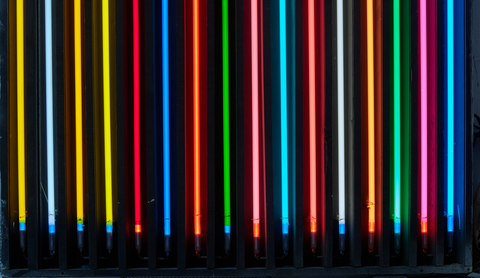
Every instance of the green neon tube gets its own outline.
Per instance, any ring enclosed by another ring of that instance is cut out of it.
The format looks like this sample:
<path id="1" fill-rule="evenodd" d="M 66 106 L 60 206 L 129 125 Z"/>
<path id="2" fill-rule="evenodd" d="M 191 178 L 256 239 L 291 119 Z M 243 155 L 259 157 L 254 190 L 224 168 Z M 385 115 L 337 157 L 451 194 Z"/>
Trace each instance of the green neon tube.
<path id="1" fill-rule="evenodd" d="M 229 45 L 228 41 L 229 37 L 228 30 L 228 0 L 222 0 L 222 59 L 223 91 L 223 144 L 224 166 L 224 214 L 225 220 L 224 224 L 225 232 L 225 252 L 229 254 L 230 248 L 231 220 L 230 203 L 230 146 L 229 101 Z"/>

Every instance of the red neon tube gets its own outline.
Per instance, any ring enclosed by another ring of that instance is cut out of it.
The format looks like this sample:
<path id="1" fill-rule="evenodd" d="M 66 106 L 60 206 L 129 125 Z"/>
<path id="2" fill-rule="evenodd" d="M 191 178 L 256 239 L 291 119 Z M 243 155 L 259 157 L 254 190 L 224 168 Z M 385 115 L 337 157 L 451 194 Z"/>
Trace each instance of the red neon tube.
<path id="1" fill-rule="evenodd" d="M 200 255 L 201 247 L 201 219 L 200 174 L 200 107 L 199 66 L 199 0 L 193 0 L 193 80 L 193 87 L 194 109 L 193 108 L 194 116 L 194 219 L 195 241 L 195 250 L 197 255 Z"/>
<path id="2" fill-rule="evenodd" d="M 309 105 L 308 109 L 309 117 L 309 143 L 310 157 L 309 161 L 310 171 L 310 221 L 311 243 L 311 248 L 313 253 L 317 246 L 317 219 L 316 188 L 317 181 L 316 170 L 316 128 L 315 105 L 315 91 L 316 87 L 315 76 L 315 52 L 315 31 L 314 8 L 314 0 L 309 0 L 308 3 L 308 67 L 308 100 Z"/>
<path id="3" fill-rule="evenodd" d="M 135 246 L 138 253 L 141 249 L 141 190 L 140 167 L 140 83 L 139 38 L 139 13 L 138 0 L 133 0 L 133 65 L 134 87 L 134 136 L 134 192 L 135 214 Z"/>
<path id="4" fill-rule="evenodd" d="M 251 0 L 251 42 L 252 64 L 252 173 L 253 181 L 252 179 L 253 189 L 253 224 L 254 246 L 254 255 L 258 258 L 260 250 L 260 172 L 260 159 L 259 155 L 260 149 L 259 136 L 259 83 L 258 62 L 259 58 L 258 47 L 258 5 L 257 0 Z"/>

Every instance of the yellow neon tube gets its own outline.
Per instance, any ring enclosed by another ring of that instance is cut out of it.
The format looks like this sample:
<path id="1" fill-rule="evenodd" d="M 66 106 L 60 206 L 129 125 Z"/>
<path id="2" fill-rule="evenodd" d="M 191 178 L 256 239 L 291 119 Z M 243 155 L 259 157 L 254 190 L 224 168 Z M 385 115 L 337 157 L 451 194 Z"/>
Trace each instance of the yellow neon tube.
<path id="1" fill-rule="evenodd" d="M 25 178 L 25 98 L 24 75 L 24 0 L 17 0 L 16 5 L 16 18 L 17 36 L 16 35 L 17 44 L 17 108 L 18 150 L 18 187 L 19 209 L 19 225 L 20 231 L 26 231 L 26 206 L 25 199 L 26 201 L 25 186 L 26 181 Z M 21 248 L 24 249 L 25 241 L 21 239 Z M 24 232 L 22 236 L 26 236 Z"/>
<path id="2" fill-rule="evenodd" d="M 112 197 L 112 157 L 111 134 L 110 87 L 110 55 L 109 48 L 110 50 L 109 41 L 109 0 L 102 0 L 102 36 L 103 56 L 103 81 L 104 89 L 103 87 L 104 107 L 104 132 L 105 166 L 105 185 L 106 207 L 106 219 L 107 241 L 107 249 L 110 251 L 113 247 L 113 215 L 112 208 L 113 210 Z"/>
<path id="3" fill-rule="evenodd" d="M 83 92 L 82 87 L 82 47 L 81 24 L 81 0 L 75 0 L 74 5 L 74 45 L 75 67 L 75 142 L 76 150 L 75 154 L 76 160 L 76 188 L 77 222 L 77 230 L 81 225 L 81 230 L 83 230 L 83 220 L 84 216 L 83 203 L 83 148 L 83 126 L 82 103 L 82 96 Z"/>

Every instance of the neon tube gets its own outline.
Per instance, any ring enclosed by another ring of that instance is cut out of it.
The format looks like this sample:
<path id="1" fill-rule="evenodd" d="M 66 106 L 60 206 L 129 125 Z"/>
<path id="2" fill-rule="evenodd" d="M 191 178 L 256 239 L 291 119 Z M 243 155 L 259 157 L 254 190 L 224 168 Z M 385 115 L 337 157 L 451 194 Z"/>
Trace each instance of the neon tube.
<path id="1" fill-rule="evenodd" d="M 311 248 L 313 253 L 317 246 L 317 222 L 316 199 L 316 187 L 317 183 L 316 170 L 316 128 L 315 105 L 315 93 L 316 89 L 315 78 L 315 45 L 314 0 L 309 0 L 308 3 L 308 62 L 309 71 L 308 69 L 309 79 L 309 129 L 309 147 L 310 159 L 309 163 L 310 169 L 310 222 L 311 244 Z"/>
<path id="2" fill-rule="evenodd" d="M 194 69 L 193 73 L 194 83 L 194 132 L 194 219 L 195 241 L 195 250 L 198 257 L 200 255 L 201 247 L 201 202 L 200 191 L 201 187 L 200 180 L 200 108 L 199 65 L 199 0 L 193 0 L 193 61 Z"/>
<path id="3" fill-rule="evenodd" d="M 400 143 L 400 88 L 400 0 L 394 0 L 393 5 L 393 58 L 394 56 L 393 72 L 394 78 L 393 85 L 394 119 L 394 129 L 393 133 L 394 149 L 394 213 L 394 248 L 397 253 L 400 251 L 400 205 L 401 198 L 400 191 L 401 184 L 400 167 L 401 144 Z"/>
<path id="4" fill-rule="evenodd" d="M 453 0 L 447 0 L 447 77 L 447 144 L 447 222 L 447 250 L 451 251 L 453 248 L 454 214 L 454 92 L 454 16 L 454 5 Z"/>
<path id="5" fill-rule="evenodd" d="M 427 22 L 427 5 L 426 0 L 420 0 L 419 6 L 420 28 L 420 109 L 420 176 L 421 198 L 421 209 L 420 213 L 421 227 L 421 236 L 422 248 L 425 253 L 428 246 L 427 238 L 428 208 L 428 137 L 427 115 L 428 111 L 427 102 L 428 87 L 427 82 Z"/>
<path id="6" fill-rule="evenodd" d="M 223 72 L 223 143 L 224 165 L 224 238 L 225 236 L 224 246 L 225 252 L 228 254 L 231 248 L 231 227 L 230 182 L 230 147 L 229 102 L 229 45 L 228 38 L 229 40 L 228 25 L 228 0 L 222 0 L 222 50 Z"/>
<path id="7" fill-rule="evenodd" d="M 18 137 L 17 141 L 18 147 L 18 181 L 19 215 L 19 225 L 20 247 L 23 253 L 26 247 L 26 197 L 25 186 L 26 182 L 25 177 L 25 117 L 25 100 L 24 69 L 25 65 L 24 56 L 24 0 L 17 0 L 16 5 L 16 21 L 17 35 L 16 37 L 17 51 L 17 121 Z"/>
<path id="8" fill-rule="evenodd" d="M 345 142 L 344 101 L 344 55 L 343 10 L 343 0 L 337 0 L 337 61 L 338 75 L 337 79 L 338 91 L 338 146 L 338 174 L 339 206 L 339 250 L 342 255 L 345 250 Z"/>
<path id="9" fill-rule="evenodd" d="M 112 157 L 111 134 L 111 120 L 110 85 L 110 69 L 109 24 L 109 0 L 102 0 L 102 31 L 103 61 L 103 84 L 104 118 L 104 138 L 105 160 L 105 186 L 106 208 L 106 247 L 109 253 L 110 253 L 113 248 L 113 217 L 112 186 Z"/>
<path id="10" fill-rule="evenodd" d="M 260 122 L 259 113 L 259 90 L 258 61 L 259 57 L 258 48 L 258 4 L 257 0 L 251 0 L 251 36 L 252 70 L 252 149 L 253 197 L 253 218 L 254 252 L 255 257 L 259 257 L 260 249 L 260 175 L 259 170 L 260 164 L 259 159 L 259 120 Z"/>
<path id="11" fill-rule="evenodd" d="M 283 245 L 284 254 L 287 254 L 289 249 L 288 236 L 289 230 L 288 207 L 288 141 L 287 102 L 287 68 L 286 33 L 286 5 L 285 0 L 280 0 L 279 4 L 280 38 L 280 105 L 281 139 L 281 179 L 282 201 L 282 223 Z"/>
<path id="12" fill-rule="evenodd" d="M 375 120 L 374 113 L 375 109 L 374 104 L 374 54 L 373 9 L 373 0 L 367 0 L 366 19 L 367 17 L 367 69 L 368 73 L 367 88 L 367 100 L 368 114 L 367 118 L 368 124 L 368 206 L 367 204 L 368 212 L 368 246 L 369 252 L 373 252 L 374 247 L 375 229 Z"/>
<path id="13" fill-rule="evenodd" d="M 77 213 L 77 246 L 81 251 L 84 246 L 84 222 L 83 193 L 83 176 L 84 172 L 83 167 L 83 107 L 82 96 L 83 92 L 82 83 L 82 41 L 81 26 L 82 22 L 81 15 L 81 0 L 75 0 L 74 5 L 74 38 L 75 72 L 75 142 L 76 172 L 76 191 Z"/>
<path id="14" fill-rule="evenodd" d="M 138 253 L 141 249 L 141 180 L 140 163 L 141 165 L 140 156 L 140 102 L 140 81 L 139 40 L 139 13 L 138 0 L 133 0 L 133 67 L 133 79 L 134 99 L 133 103 L 134 107 L 133 112 L 134 110 L 134 192 L 135 214 L 135 247 Z"/>
<path id="15" fill-rule="evenodd" d="M 49 235 L 49 250 L 52 256 L 55 252 L 55 207 L 54 184 L 54 148 L 53 144 L 54 140 L 53 131 L 53 90 L 52 41 L 52 5 L 51 0 L 45 0 L 45 57 L 46 91 L 46 120 L 47 154 L 47 191 Z"/>
<path id="16" fill-rule="evenodd" d="M 162 63 L 163 85 L 163 143 L 164 165 L 164 243 L 165 241 L 164 250 L 167 255 L 171 252 L 170 238 L 171 232 L 170 205 L 170 137 L 169 114 L 169 70 L 168 25 L 168 0 L 162 0 Z"/>

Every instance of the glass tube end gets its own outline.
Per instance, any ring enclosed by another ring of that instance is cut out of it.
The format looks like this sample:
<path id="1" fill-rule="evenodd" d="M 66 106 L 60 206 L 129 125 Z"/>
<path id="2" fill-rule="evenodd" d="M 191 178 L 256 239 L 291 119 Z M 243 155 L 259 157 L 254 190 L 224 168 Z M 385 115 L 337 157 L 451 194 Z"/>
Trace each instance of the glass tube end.
<path id="1" fill-rule="evenodd" d="M 398 233 L 394 233 L 394 249 L 396 254 L 399 254 L 400 253 L 401 239 L 401 235 L 398 231 Z"/>
<path id="2" fill-rule="evenodd" d="M 113 248 L 113 225 L 111 224 L 107 224 L 106 227 L 106 247 L 109 253 L 111 253 L 111 251 Z"/>
<path id="3" fill-rule="evenodd" d="M 84 224 L 82 223 L 77 223 L 77 247 L 79 248 L 80 252 L 83 250 L 84 244 Z"/>
<path id="4" fill-rule="evenodd" d="M 168 255 L 171 251 L 171 236 L 169 235 L 165 235 L 164 238 L 164 250 L 166 254 L 167 257 Z"/>
<path id="5" fill-rule="evenodd" d="M 224 237 L 224 245 L 225 253 L 228 255 L 231 249 L 231 226 L 224 226 L 225 230 Z"/>
<path id="6" fill-rule="evenodd" d="M 201 234 L 195 234 L 195 248 L 196 256 L 200 256 L 201 248 Z"/>
<path id="7" fill-rule="evenodd" d="M 26 248 L 26 223 L 24 222 L 20 222 L 19 225 L 19 231 L 20 249 L 24 252 Z"/>

